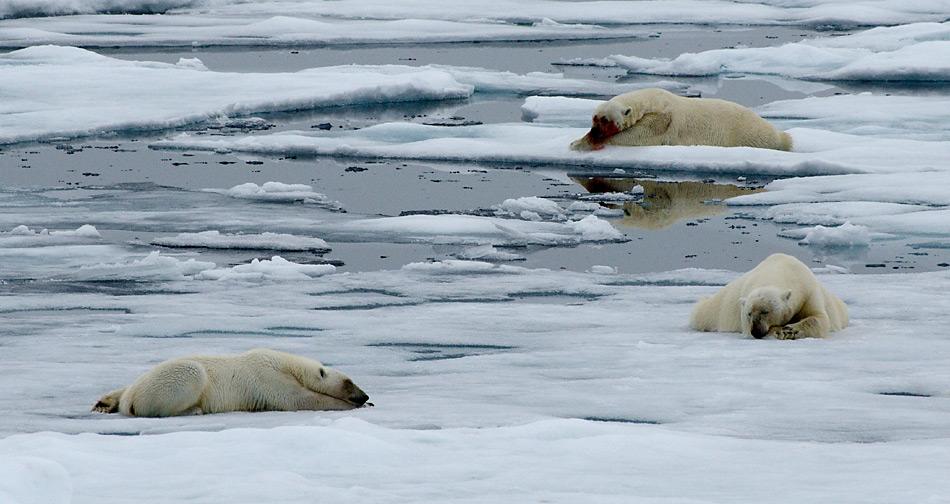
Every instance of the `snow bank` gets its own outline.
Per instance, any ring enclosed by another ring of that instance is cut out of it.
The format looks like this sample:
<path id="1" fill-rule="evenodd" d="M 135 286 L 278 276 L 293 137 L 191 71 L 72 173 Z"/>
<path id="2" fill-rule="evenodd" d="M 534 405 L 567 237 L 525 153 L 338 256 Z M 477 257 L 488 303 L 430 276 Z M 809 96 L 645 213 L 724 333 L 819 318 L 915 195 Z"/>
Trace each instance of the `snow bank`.
<path id="1" fill-rule="evenodd" d="M 151 244 L 169 247 L 189 247 L 223 249 L 259 249 L 293 251 L 330 251 L 328 243 L 320 238 L 268 232 L 257 234 L 223 234 L 215 229 L 196 233 L 181 233 L 175 236 L 153 238 L 150 242 Z"/>
<path id="2" fill-rule="evenodd" d="M 141 16 L 110 15 L 54 17 L 0 21 L 0 47 L 23 47 L 32 45 L 55 44 L 87 47 L 254 46 L 277 46 L 468 42 L 492 41 L 497 42 L 603 39 L 637 36 L 640 31 L 629 28 L 606 28 L 592 25 L 539 22 L 521 25 L 469 20 L 450 21 L 417 19 L 375 20 L 312 19 L 279 15 L 229 17 L 193 14 Z"/>
<path id="3" fill-rule="evenodd" d="M 331 264 L 301 264 L 286 260 L 279 256 L 274 256 L 270 259 L 261 260 L 256 258 L 249 263 L 237 265 L 227 269 L 207 269 L 197 274 L 195 278 L 202 280 L 219 280 L 228 281 L 232 280 L 245 281 L 280 280 L 306 280 L 332 273 L 337 269 Z"/>
<path id="4" fill-rule="evenodd" d="M 7 504 L 70 504 L 73 491 L 70 476 L 66 468 L 59 464 L 49 459 L 35 457 L 24 457 L 13 454 L 0 460 L 0 502 Z"/>
<path id="5" fill-rule="evenodd" d="M 239 73 L 206 71 L 192 59 L 173 64 L 115 59 L 72 47 L 36 46 L 0 55 L 0 93 L 6 97 L 0 105 L 0 144 L 54 138 L 111 133 L 127 130 L 163 129 L 220 119 L 224 116 L 365 104 L 423 100 L 445 100 L 465 98 L 476 92 L 495 92 L 537 94 L 594 94 L 611 95 L 640 86 L 636 85 L 566 78 L 560 74 L 534 72 L 524 75 L 468 67 L 430 66 L 417 67 L 393 65 L 369 66 L 354 65 L 314 68 L 291 73 Z"/>
<path id="6" fill-rule="evenodd" d="M 601 61 L 579 60 L 572 63 L 590 65 L 620 66 L 634 73 L 674 76 L 703 76 L 733 73 L 770 74 L 814 80 L 950 81 L 950 22 L 940 23 L 925 23 L 887 28 L 876 28 L 870 31 L 842 37 L 820 38 L 771 47 L 719 49 L 695 53 L 684 53 L 673 59 L 647 58 L 632 56 L 613 55 Z"/>
<path id="7" fill-rule="evenodd" d="M 409 123 L 384 123 L 355 131 L 321 135 L 298 131 L 283 132 L 265 135 L 206 138 L 185 134 L 150 144 L 155 148 L 245 152 L 274 155 L 352 156 L 495 163 L 552 164 L 608 169 L 623 168 L 751 174 L 788 175 L 815 175 L 889 171 L 894 169 L 895 154 L 900 159 L 901 169 L 907 172 L 938 169 L 950 155 L 950 143 L 927 142 L 904 139 L 881 139 L 798 128 L 789 131 L 795 141 L 795 153 L 743 147 L 727 148 L 704 146 L 609 147 L 596 152 L 576 152 L 569 149 L 570 142 L 586 133 L 586 129 L 520 123 L 467 126 L 447 128 Z"/>
<path id="8" fill-rule="evenodd" d="M 296 203 L 313 204 L 332 209 L 341 209 L 342 205 L 338 202 L 329 199 L 325 194 L 314 192 L 311 186 L 303 184 L 288 184 L 271 181 L 260 185 L 251 182 L 242 184 L 226 189 L 207 188 L 202 191 L 219 194 L 236 198 L 271 203 Z"/>

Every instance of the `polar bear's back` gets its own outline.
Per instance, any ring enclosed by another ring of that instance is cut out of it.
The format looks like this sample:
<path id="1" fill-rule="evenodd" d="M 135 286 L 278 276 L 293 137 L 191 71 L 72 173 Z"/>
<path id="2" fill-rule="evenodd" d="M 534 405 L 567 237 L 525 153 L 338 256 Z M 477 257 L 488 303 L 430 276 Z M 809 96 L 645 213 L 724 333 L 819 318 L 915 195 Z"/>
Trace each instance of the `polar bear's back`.
<path id="1" fill-rule="evenodd" d="M 667 130 L 654 139 L 648 140 L 646 144 L 665 145 L 706 145 L 728 147 L 744 146 L 774 149 L 789 151 L 792 147 L 792 139 L 788 134 L 777 129 L 750 109 L 736 103 L 720 99 L 683 97 L 659 88 L 651 88 L 626 93 L 615 97 L 597 109 L 602 116 L 611 108 L 609 103 L 617 103 L 619 109 L 630 108 L 639 111 L 670 114 L 671 120 Z M 623 135 L 609 143 L 624 145 L 630 143 Z"/>

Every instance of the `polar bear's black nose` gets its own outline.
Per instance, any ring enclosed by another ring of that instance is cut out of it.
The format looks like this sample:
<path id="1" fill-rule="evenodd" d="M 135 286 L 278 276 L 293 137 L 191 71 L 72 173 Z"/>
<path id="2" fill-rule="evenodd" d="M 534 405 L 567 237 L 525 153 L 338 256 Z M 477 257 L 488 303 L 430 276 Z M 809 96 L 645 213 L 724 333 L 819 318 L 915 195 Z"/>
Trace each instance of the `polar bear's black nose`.
<path id="1" fill-rule="evenodd" d="M 758 327 L 759 326 L 754 326 L 751 330 L 751 332 L 752 336 L 756 339 L 760 339 L 764 338 L 767 334 L 767 330 L 764 330 Z"/>
<path id="2" fill-rule="evenodd" d="M 368 401 L 369 398 L 368 395 L 361 391 L 356 394 L 350 397 L 349 401 L 358 406 L 361 406 Z"/>

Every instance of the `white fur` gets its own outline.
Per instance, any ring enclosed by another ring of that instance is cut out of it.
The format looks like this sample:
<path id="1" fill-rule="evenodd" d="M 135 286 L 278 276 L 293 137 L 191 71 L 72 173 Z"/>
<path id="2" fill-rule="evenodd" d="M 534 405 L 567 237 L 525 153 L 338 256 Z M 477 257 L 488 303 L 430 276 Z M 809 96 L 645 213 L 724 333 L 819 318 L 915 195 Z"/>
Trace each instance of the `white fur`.
<path id="1" fill-rule="evenodd" d="M 848 325 L 848 311 L 844 302 L 824 287 L 805 264 L 793 257 L 785 254 L 773 254 L 761 262 L 758 266 L 731 282 L 713 296 L 699 301 L 692 312 L 690 325 L 694 330 L 707 331 L 740 332 L 748 336 L 760 337 L 771 336 L 781 339 L 795 339 L 809 337 L 827 337 L 830 332 L 840 330 Z"/>
<path id="2" fill-rule="evenodd" d="M 369 397 L 341 372 L 325 367 L 318 361 L 282 352 L 266 349 L 255 349 L 239 355 L 229 356 L 194 356 L 165 361 L 139 377 L 132 385 L 109 393 L 102 397 L 93 409 L 97 411 L 109 413 L 118 411 L 124 415 L 154 417 L 216 413 L 232 411 L 305 410 L 340 410 L 361 407 Z"/>
<path id="3" fill-rule="evenodd" d="M 604 118 L 614 124 L 620 132 L 604 141 L 605 145 L 632 146 L 678 145 L 704 145 L 728 147 L 743 146 L 773 149 L 788 151 L 792 149 L 792 139 L 788 134 L 780 131 L 749 109 L 733 102 L 718 99 L 690 98 L 682 97 L 658 88 L 633 91 L 617 96 L 597 107 L 593 116 L 594 127 Z M 589 134 L 571 143 L 572 150 L 588 150 L 600 148 Z"/>

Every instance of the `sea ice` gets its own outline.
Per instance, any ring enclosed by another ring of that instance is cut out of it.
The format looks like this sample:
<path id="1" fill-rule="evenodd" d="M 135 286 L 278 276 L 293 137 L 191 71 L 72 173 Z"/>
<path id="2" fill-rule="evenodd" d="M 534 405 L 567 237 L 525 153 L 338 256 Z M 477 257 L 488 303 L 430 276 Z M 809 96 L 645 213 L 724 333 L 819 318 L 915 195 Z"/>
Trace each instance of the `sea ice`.
<path id="1" fill-rule="evenodd" d="M 278 233 L 265 232 L 258 234 L 225 234 L 215 230 L 210 230 L 196 233 L 180 233 L 175 236 L 157 237 L 150 240 L 150 244 L 168 247 L 189 247 L 223 249 L 260 249 L 290 251 L 330 251 L 328 243 L 320 238 Z"/>
<path id="2" fill-rule="evenodd" d="M 560 64 L 569 64 L 622 67 L 633 73 L 673 76 L 703 76 L 725 74 L 771 74 L 813 80 L 941 81 L 950 79 L 950 27 L 950 22 L 938 23 L 923 23 L 893 27 L 879 27 L 868 31 L 842 37 L 823 37 L 769 47 L 715 49 L 698 53 L 684 53 L 672 59 L 617 55 L 598 60 L 582 59 L 565 61 Z"/>

